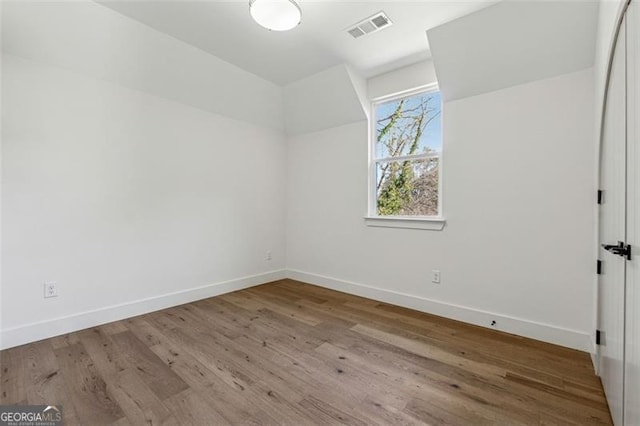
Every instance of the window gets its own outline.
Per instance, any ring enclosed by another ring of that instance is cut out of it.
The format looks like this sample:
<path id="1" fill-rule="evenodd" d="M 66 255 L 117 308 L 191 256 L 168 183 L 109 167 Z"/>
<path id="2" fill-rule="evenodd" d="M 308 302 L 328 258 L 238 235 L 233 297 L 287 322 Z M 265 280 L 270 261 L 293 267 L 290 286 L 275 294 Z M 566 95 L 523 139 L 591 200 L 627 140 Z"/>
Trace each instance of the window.
<path id="1" fill-rule="evenodd" d="M 441 200 L 442 106 L 440 93 L 436 86 L 388 97 L 373 102 L 372 113 L 370 183 L 371 187 L 370 200 L 370 218 L 428 220 L 426 219 L 441 220 Z"/>

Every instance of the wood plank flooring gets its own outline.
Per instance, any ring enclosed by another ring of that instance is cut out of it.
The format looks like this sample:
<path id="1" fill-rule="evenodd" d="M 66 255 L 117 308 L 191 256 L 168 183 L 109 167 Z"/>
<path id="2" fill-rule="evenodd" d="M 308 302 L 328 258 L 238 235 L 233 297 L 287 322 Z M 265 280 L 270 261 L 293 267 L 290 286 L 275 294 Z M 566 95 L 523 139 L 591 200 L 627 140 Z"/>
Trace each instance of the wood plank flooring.
<path id="1" fill-rule="evenodd" d="M 273 425 L 349 424 L 514 425 L 571 425 L 612 424 L 600 382 L 594 374 L 588 354 L 288 280 L 285 280 L 2 351 L 0 355 L 0 404 L 63 404 L 65 425 L 102 425 L 183 425 L 250 424 Z"/>

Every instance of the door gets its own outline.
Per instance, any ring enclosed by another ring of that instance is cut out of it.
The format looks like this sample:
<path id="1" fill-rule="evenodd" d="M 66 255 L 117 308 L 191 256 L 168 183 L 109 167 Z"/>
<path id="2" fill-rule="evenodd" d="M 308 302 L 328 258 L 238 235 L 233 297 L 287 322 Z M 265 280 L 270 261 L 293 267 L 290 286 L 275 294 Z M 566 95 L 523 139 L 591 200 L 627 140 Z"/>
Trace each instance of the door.
<path id="1" fill-rule="evenodd" d="M 627 242 L 631 245 L 632 257 L 627 263 L 626 281 L 625 362 L 625 389 L 624 420 L 626 425 L 640 425 L 640 117 L 640 7 L 638 1 L 631 1 L 626 15 L 627 25 L 627 144 Z"/>
<path id="2" fill-rule="evenodd" d="M 600 188 L 603 193 L 600 209 L 599 243 L 612 245 L 625 240 L 626 234 L 626 75 L 626 37 L 625 22 L 623 21 L 614 52 L 606 103 L 601 150 Z M 625 279 L 626 261 L 623 257 L 604 249 L 601 244 L 599 257 L 602 262 L 602 272 L 599 277 L 598 292 L 599 297 L 598 328 L 601 334 L 601 343 L 599 355 L 599 369 L 614 424 L 623 425 L 624 376 L 625 298 Z"/>

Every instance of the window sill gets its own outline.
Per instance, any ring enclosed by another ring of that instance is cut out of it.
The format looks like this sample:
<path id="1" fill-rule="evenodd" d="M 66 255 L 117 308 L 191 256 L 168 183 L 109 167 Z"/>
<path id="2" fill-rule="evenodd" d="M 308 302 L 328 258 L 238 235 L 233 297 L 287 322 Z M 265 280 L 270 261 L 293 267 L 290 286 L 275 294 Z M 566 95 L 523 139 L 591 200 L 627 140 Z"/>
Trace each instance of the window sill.
<path id="1" fill-rule="evenodd" d="M 364 219 L 367 226 L 411 229 L 430 230 L 440 231 L 444 229 L 446 222 L 445 218 L 437 217 L 415 217 L 399 216 L 395 217 L 389 216 L 366 216 Z"/>

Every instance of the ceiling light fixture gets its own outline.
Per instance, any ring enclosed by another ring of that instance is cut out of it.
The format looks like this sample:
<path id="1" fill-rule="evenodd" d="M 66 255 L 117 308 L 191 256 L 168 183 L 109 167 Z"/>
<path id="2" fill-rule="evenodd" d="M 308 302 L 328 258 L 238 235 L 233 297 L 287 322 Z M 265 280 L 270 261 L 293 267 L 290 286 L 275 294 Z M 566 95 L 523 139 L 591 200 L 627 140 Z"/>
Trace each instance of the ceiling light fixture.
<path id="1" fill-rule="evenodd" d="M 251 17 L 261 26 L 270 30 L 277 31 L 286 31 L 295 28 L 301 21 L 302 12 L 295 0 L 250 0 L 249 4 Z"/>

